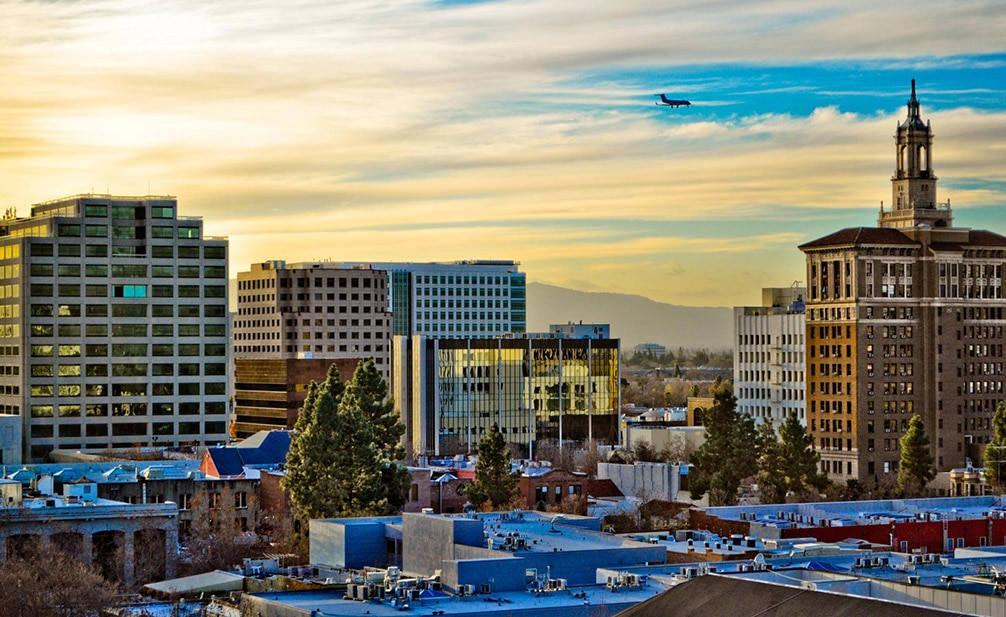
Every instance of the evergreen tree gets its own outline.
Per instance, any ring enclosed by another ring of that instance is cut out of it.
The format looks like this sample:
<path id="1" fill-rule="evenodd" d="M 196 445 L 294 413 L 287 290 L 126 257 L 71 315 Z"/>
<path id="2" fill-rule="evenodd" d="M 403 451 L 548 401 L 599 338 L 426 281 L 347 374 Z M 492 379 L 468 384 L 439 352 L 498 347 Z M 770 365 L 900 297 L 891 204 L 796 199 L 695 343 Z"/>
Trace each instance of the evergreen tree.
<path id="1" fill-rule="evenodd" d="M 929 439 L 925 432 L 923 421 L 918 414 L 914 414 L 909 421 L 908 430 L 900 441 L 901 453 L 897 481 L 900 489 L 909 496 L 921 494 L 927 483 L 935 477 L 936 473 L 933 463 L 933 458 L 929 449 Z"/>
<path id="2" fill-rule="evenodd" d="M 381 459 L 381 484 L 384 489 L 387 502 L 387 514 L 397 513 L 406 502 L 411 481 L 411 476 L 406 468 L 398 465 L 397 461 L 404 460 L 406 453 L 400 442 L 405 429 L 394 409 L 393 401 L 388 395 L 388 387 L 371 359 L 357 365 L 352 381 L 346 387 L 342 401 L 350 401 L 361 411 L 371 424 L 374 432 L 375 446 Z"/>
<path id="3" fill-rule="evenodd" d="M 990 443 L 986 445 L 984 452 L 984 474 L 986 483 L 990 486 L 1000 488 L 1006 484 L 1006 467 L 1002 464 L 1006 463 L 1006 402 L 1000 402 L 993 417 L 993 437 Z"/>
<path id="4" fill-rule="evenodd" d="M 325 382 L 310 385 L 304 406 L 299 413 L 286 462 L 286 474 L 282 483 L 290 498 L 296 516 L 302 525 L 314 518 L 389 514 L 398 511 L 408 488 L 402 481 L 404 471 L 393 461 L 402 455 L 396 441 L 404 429 L 389 420 L 391 404 L 387 399 L 387 386 L 372 367 L 362 362 L 348 387 L 342 385 L 337 367 L 333 365 Z"/>
<path id="5" fill-rule="evenodd" d="M 695 467 L 689 479 L 689 486 L 693 498 L 698 498 L 708 492 L 710 505 L 730 505 L 736 503 L 740 484 L 744 479 L 755 475 L 758 471 L 759 439 L 753 419 L 749 415 L 739 413 L 736 409 L 736 400 L 729 388 L 717 388 L 713 406 L 705 411 L 703 422 L 706 429 L 706 440 L 691 458 Z"/>
<path id="6" fill-rule="evenodd" d="M 786 463 L 783 456 L 783 449 L 770 422 L 765 422 L 758 427 L 758 436 L 760 444 L 760 455 L 758 459 L 758 471 L 757 480 L 760 493 L 760 500 L 762 504 L 784 503 L 786 499 L 788 484 L 786 478 Z"/>
<path id="7" fill-rule="evenodd" d="M 474 506 L 490 510 L 509 506 L 517 496 L 518 475 L 511 471 L 511 455 L 497 424 L 493 423 L 488 433 L 480 439 L 478 446 L 478 456 L 475 468 L 475 480 L 464 487 L 464 493 Z"/>
<path id="8" fill-rule="evenodd" d="M 783 462 L 786 491 L 791 491 L 799 497 L 805 497 L 811 494 L 817 495 L 828 485 L 827 477 L 818 471 L 820 456 L 813 448 L 813 438 L 799 421 L 795 413 L 790 413 L 780 427 L 780 457 Z"/>

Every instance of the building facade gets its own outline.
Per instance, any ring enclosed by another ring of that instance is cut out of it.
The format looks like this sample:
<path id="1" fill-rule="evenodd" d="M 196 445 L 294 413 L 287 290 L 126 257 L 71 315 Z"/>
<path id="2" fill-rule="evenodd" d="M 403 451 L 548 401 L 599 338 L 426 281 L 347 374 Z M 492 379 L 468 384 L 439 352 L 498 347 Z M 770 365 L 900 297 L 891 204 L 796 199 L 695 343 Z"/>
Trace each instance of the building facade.
<path id="1" fill-rule="evenodd" d="M 805 424 L 805 339 L 804 288 L 770 288 L 763 290 L 763 306 L 734 308 L 734 370 L 733 381 L 738 410 L 752 416 L 757 423 L 770 422 L 777 428 L 789 414 L 795 414 Z"/>
<path id="2" fill-rule="evenodd" d="M 282 260 L 252 264 L 250 271 L 238 273 L 237 315 L 234 320 L 234 359 L 271 359 L 284 358 L 349 359 L 373 358 L 377 367 L 387 375 L 392 315 L 388 311 L 388 280 L 385 272 L 362 266 L 343 268 L 327 262 L 285 264 Z"/>
<path id="3" fill-rule="evenodd" d="M 581 322 L 569 322 L 565 324 L 550 324 L 548 334 L 556 338 L 577 339 L 585 339 L 589 338 L 598 339 L 607 339 L 611 338 L 610 329 L 610 324 L 596 323 L 585 323 Z"/>
<path id="4" fill-rule="evenodd" d="M 618 339 L 550 339 L 526 338 L 466 339 L 436 339 L 417 337 L 395 337 L 392 395 L 406 425 L 406 440 L 412 450 L 421 454 L 450 454 L 472 450 L 494 422 L 516 451 L 533 454 L 535 443 L 543 439 L 564 442 L 592 439 L 616 443 L 620 404 L 619 347 Z"/>
<path id="5" fill-rule="evenodd" d="M 333 365 L 337 366 L 343 383 L 351 379 L 360 360 L 347 358 L 343 359 L 291 358 L 277 359 L 239 358 L 235 360 L 234 409 L 233 435 L 238 438 L 248 437 L 261 430 L 292 429 L 306 397 L 308 385 L 312 382 L 320 383 L 326 379 L 328 372 Z"/>
<path id="6" fill-rule="evenodd" d="M 33 205 L 30 218 L 6 218 L 0 225 L 0 297 L 0 412 L 23 416 L 24 460 L 43 460 L 52 449 L 96 449 L 137 445 L 207 444 L 226 441 L 228 433 L 228 378 L 227 239 L 204 236 L 201 219 L 178 216 L 175 197 L 118 197 L 88 194 Z"/>
<path id="7" fill-rule="evenodd" d="M 382 262 L 343 264 L 349 266 L 366 266 L 387 272 L 390 288 L 388 299 L 390 309 L 394 317 L 393 332 L 394 336 L 409 336 L 419 334 L 429 338 L 489 338 L 509 333 L 520 334 L 526 332 L 526 275 L 520 271 L 518 262 L 503 260 L 464 260 L 451 262 L 411 263 Z"/>
<path id="8" fill-rule="evenodd" d="M 800 246 L 806 257 L 808 288 L 806 321 L 808 424 L 822 458 L 822 469 L 835 480 L 890 481 L 897 472 L 899 443 L 913 414 L 920 414 L 930 437 L 932 453 L 939 471 L 965 466 L 968 459 L 978 460 L 992 435 L 991 417 L 1003 394 L 1004 301 L 1001 282 L 1006 258 L 1006 237 L 988 231 L 954 227 L 950 204 L 936 202 L 936 178 L 932 169 L 932 135 L 929 123 L 921 119 L 913 81 L 906 120 L 899 124 L 895 138 L 896 158 L 891 209 L 881 209 L 877 227 L 847 228 Z"/>

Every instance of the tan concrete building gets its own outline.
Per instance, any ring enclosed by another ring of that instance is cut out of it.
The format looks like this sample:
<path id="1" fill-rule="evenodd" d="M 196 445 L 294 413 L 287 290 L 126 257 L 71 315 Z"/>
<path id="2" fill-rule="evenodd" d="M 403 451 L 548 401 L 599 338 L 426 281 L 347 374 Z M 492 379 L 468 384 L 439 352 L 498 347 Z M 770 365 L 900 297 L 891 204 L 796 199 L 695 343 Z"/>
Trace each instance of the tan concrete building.
<path id="1" fill-rule="evenodd" d="M 252 264 L 250 271 L 238 273 L 237 313 L 233 325 L 235 358 L 320 358 L 329 359 L 352 358 L 372 358 L 387 379 L 390 349 L 391 315 L 388 309 L 387 272 L 363 266 L 343 268 L 324 262 L 287 264 L 281 260 Z"/>
<path id="2" fill-rule="evenodd" d="M 870 484 L 897 475 L 899 442 L 913 413 L 922 416 L 939 471 L 965 466 L 967 459 L 978 460 L 992 434 L 991 417 L 1003 394 L 1003 268 L 1006 263 L 1006 237 L 989 231 L 954 227 L 950 203 L 937 203 L 930 124 L 921 119 L 913 80 L 907 118 L 897 126 L 892 208 L 881 208 L 877 227 L 847 228 L 800 246 L 806 257 L 808 289 L 806 311 L 808 426 L 822 458 L 822 470 L 835 480 L 853 479 Z"/>

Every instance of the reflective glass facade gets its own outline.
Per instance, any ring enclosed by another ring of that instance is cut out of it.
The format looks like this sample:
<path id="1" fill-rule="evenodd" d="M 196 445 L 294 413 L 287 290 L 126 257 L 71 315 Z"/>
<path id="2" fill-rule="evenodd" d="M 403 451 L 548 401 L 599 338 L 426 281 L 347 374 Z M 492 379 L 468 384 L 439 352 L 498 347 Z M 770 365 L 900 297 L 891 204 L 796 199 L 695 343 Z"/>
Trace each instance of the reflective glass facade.
<path id="1" fill-rule="evenodd" d="M 516 451 L 525 454 L 542 440 L 581 442 L 590 438 L 610 443 L 616 440 L 619 402 L 618 340 L 532 339 L 528 338 L 437 340 L 414 336 L 410 341 L 412 365 L 410 371 L 421 371 L 425 379 L 415 380 L 409 375 L 396 376 L 397 384 L 421 384 L 424 392 L 398 395 L 413 402 L 409 426 L 422 427 L 411 432 L 414 450 L 442 454 L 470 451 L 495 421 Z"/>

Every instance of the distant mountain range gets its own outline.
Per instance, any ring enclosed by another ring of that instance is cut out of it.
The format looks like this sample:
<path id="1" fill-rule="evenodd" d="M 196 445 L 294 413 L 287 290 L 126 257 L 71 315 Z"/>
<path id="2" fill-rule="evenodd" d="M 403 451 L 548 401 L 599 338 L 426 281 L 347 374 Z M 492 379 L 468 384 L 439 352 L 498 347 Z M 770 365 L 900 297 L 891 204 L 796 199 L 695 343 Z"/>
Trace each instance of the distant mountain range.
<path id="1" fill-rule="evenodd" d="M 613 336 L 621 339 L 623 351 L 628 351 L 638 343 L 651 342 L 662 344 L 675 351 L 678 347 L 690 348 L 729 349 L 732 345 L 732 309 L 725 307 L 690 307 L 658 302 L 642 296 L 629 294 L 586 292 L 540 283 L 529 283 L 527 287 L 528 331 L 547 331 L 549 324 L 576 321 L 610 323 Z"/>

